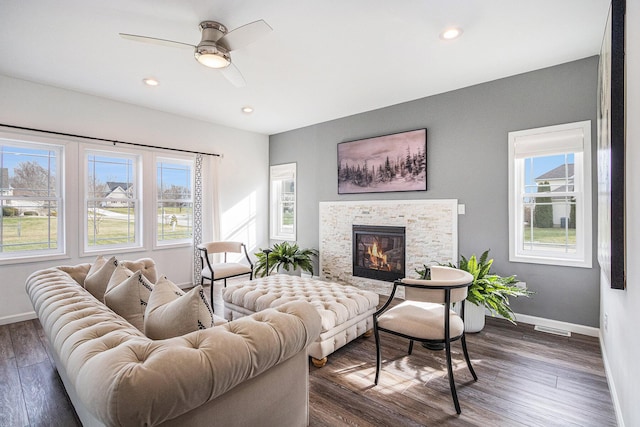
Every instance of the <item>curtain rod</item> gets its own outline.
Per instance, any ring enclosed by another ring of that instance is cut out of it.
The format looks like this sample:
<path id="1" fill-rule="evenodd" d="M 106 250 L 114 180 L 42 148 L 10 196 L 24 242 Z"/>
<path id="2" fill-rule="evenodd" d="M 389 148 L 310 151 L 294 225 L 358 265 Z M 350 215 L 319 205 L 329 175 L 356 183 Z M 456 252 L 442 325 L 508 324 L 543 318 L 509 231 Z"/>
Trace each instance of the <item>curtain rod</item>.
<path id="1" fill-rule="evenodd" d="M 86 139 L 107 142 L 113 143 L 114 147 L 117 144 L 122 144 L 141 147 L 151 148 L 185 153 L 206 155 L 219 157 L 223 157 L 222 154 L 202 152 L 188 150 L 175 148 L 164 147 L 116 140 L 94 137 L 80 135 L 39 129 L 9 125 L 0 123 L 0 126 L 10 128 L 22 130 L 33 131 L 62 136 L 81 138 Z"/>

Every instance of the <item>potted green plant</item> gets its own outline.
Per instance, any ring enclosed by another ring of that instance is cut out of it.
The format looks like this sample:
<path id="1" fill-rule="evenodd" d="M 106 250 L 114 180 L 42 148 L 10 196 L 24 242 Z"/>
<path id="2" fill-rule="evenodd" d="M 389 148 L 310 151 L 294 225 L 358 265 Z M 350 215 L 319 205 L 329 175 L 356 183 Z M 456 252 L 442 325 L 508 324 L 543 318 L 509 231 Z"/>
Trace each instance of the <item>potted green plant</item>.
<path id="1" fill-rule="evenodd" d="M 488 259 L 489 250 L 483 252 L 479 259 L 473 254 L 468 260 L 462 255 L 458 266 L 451 263 L 445 264 L 450 267 L 457 268 L 468 272 L 475 278 L 469 288 L 466 300 L 471 303 L 465 305 L 465 332 L 478 332 L 483 329 L 485 322 L 485 308 L 489 310 L 492 315 L 498 314 L 515 325 L 515 315 L 509 303 L 509 297 L 529 296 L 534 293 L 525 288 L 515 285 L 519 282 L 514 275 L 505 277 L 490 273 L 493 259 Z M 415 271 L 424 278 L 428 271 L 426 267 Z"/>
<path id="2" fill-rule="evenodd" d="M 273 244 L 273 248 L 266 251 L 262 251 L 255 253 L 257 260 L 255 266 L 255 273 L 256 277 L 263 277 L 276 271 L 284 271 L 294 273 L 304 271 L 313 275 L 313 262 L 312 257 L 317 257 L 318 253 L 315 249 L 300 249 L 296 243 L 291 243 L 285 242 Z"/>

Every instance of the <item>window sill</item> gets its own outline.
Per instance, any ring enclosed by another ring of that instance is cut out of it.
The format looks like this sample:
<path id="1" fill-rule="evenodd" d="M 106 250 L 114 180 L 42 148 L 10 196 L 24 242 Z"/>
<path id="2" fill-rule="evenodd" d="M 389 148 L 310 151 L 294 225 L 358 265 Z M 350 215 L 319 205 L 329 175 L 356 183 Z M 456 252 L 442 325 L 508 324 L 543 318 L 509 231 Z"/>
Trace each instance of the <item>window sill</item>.
<path id="1" fill-rule="evenodd" d="M 27 256 L 23 256 L 8 258 L 0 259 L 0 265 L 9 265 L 30 263 L 39 262 L 58 260 L 67 259 L 71 259 L 71 257 L 64 253 L 59 254 L 35 255 Z"/>
<path id="2" fill-rule="evenodd" d="M 530 256 L 514 255 L 510 255 L 509 260 L 511 262 L 530 263 L 537 264 L 550 265 L 570 267 L 587 268 L 592 268 L 592 263 L 590 259 L 587 261 L 580 259 L 563 259 L 541 256 Z"/>
<path id="3" fill-rule="evenodd" d="M 189 241 L 183 241 L 172 243 L 156 243 L 153 247 L 154 250 L 160 250 L 176 248 L 184 247 L 188 247 L 193 245 L 193 241 L 191 240 Z"/>

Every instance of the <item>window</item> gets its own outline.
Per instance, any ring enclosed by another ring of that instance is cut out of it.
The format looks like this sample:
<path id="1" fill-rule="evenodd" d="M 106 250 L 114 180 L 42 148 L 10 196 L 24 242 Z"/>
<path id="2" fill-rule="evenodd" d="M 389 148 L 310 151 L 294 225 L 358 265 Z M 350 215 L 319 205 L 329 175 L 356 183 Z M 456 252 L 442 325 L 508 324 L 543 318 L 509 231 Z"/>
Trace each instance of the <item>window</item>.
<path id="1" fill-rule="evenodd" d="M 2 208 L 0 219 L 0 259 L 5 259 L 52 254 L 64 253 L 63 228 L 63 201 L 62 197 L 63 179 L 62 168 L 63 146 L 0 139 L 0 204 Z"/>
<path id="2" fill-rule="evenodd" d="M 156 234 L 156 244 L 162 245 L 178 243 L 191 242 L 193 235 L 193 202 L 192 193 L 193 161 L 176 159 L 160 158 L 156 159 L 157 178 L 156 219 L 157 223 Z"/>
<path id="3" fill-rule="evenodd" d="M 270 207 L 271 225 L 271 230 L 270 235 L 271 239 L 296 241 L 296 163 L 290 163 L 281 165 L 271 166 L 270 171 L 271 193 Z"/>
<path id="4" fill-rule="evenodd" d="M 591 211 L 591 144 L 590 121 L 581 122 L 527 130 L 509 133 L 509 188 L 510 230 L 510 261 L 572 266 L 579 267 L 591 267 L 592 262 Z"/>
<path id="5" fill-rule="evenodd" d="M 85 251 L 94 251 L 112 248 L 135 247 L 140 247 L 140 206 L 138 198 L 138 184 L 137 173 L 139 157 L 135 155 L 125 154 L 115 154 L 109 152 L 86 150 L 86 181 L 85 204 L 86 208 L 85 225 L 86 234 L 85 245 Z"/>

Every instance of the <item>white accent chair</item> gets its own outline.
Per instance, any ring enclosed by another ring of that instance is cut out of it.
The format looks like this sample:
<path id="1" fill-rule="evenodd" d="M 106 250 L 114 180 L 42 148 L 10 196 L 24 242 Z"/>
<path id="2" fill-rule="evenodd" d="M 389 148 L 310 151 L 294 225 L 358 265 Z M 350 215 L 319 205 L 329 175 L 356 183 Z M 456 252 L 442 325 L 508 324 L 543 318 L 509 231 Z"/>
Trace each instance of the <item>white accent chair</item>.
<path id="1" fill-rule="evenodd" d="M 414 341 L 421 342 L 427 349 L 446 351 L 447 370 L 451 392 L 457 414 L 461 413 L 454 381 L 450 345 L 452 341 L 460 340 L 467 366 L 476 382 L 477 376 L 471 364 L 466 345 L 464 326 L 464 304 L 469 286 L 473 281 L 473 276 L 466 271 L 443 266 L 430 266 L 431 280 L 422 280 L 405 278 L 394 282 L 393 289 L 387 301 L 374 315 L 374 332 L 376 343 L 376 371 L 375 382 L 377 386 L 381 367 L 381 355 L 379 331 L 410 339 L 408 354 L 412 353 Z M 405 301 L 389 309 L 389 307 L 399 286 L 405 287 Z M 461 315 L 456 314 L 451 308 L 453 302 L 462 302 Z"/>
<path id="2" fill-rule="evenodd" d="M 202 243 L 196 247 L 200 251 L 201 267 L 201 285 L 204 286 L 204 279 L 209 280 L 211 285 L 210 298 L 211 306 L 213 311 L 213 285 L 216 280 L 224 280 L 224 287 L 226 288 L 226 279 L 249 274 L 249 280 L 253 280 L 253 264 L 248 255 L 245 244 L 241 242 L 225 241 L 216 242 Z M 227 262 L 227 253 L 244 253 L 246 259 L 249 265 L 238 262 Z M 222 262 L 214 262 L 209 258 L 216 254 L 223 254 L 223 258 Z"/>

